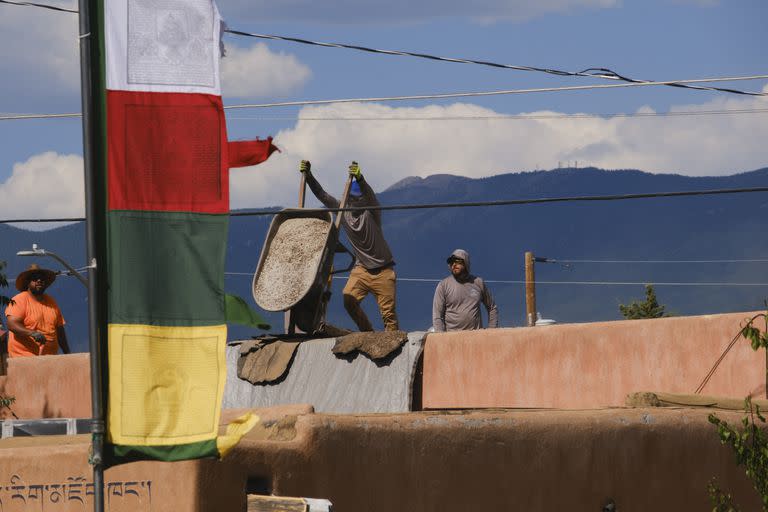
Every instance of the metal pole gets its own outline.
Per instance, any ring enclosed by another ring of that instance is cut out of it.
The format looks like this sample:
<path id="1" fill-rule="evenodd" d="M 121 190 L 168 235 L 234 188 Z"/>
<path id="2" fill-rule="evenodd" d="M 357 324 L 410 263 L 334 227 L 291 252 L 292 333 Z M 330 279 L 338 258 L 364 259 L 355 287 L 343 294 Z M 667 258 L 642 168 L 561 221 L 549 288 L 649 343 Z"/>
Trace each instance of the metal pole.
<path id="1" fill-rule="evenodd" d="M 535 326 L 536 318 L 537 314 L 536 305 L 535 278 L 535 264 L 533 252 L 525 252 L 525 273 L 526 307 L 527 325 L 530 327 Z"/>
<path id="2" fill-rule="evenodd" d="M 48 256 L 54 258 L 68 270 L 69 274 L 75 277 L 88 289 L 88 281 L 81 274 L 62 258 L 55 253 L 42 249 L 38 249 L 37 244 L 33 244 L 33 247 L 31 251 L 18 251 L 16 256 Z"/>
<path id="3" fill-rule="evenodd" d="M 90 15 L 99 16 L 98 0 L 79 0 L 79 25 L 82 122 L 85 187 L 86 232 L 88 271 L 88 298 L 92 412 L 91 428 L 92 438 L 92 450 L 90 462 L 93 466 L 94 512 L 104 512 L 104 466 L 103 453 L 105 430 L 105 422 L 102 391 L 101 342 L 100 323 L 100 302 L 105 297 L 99 297 L 97 275 L 99 271 L 97 264 L 104 264 L 96 257 L 102 252 L 98 250 L 98 234 L 104 210 L 98 206 L 105 193 L 100 185 L 104 172 L 100 136 L 102 129 L 100 101 L 101 95 L 101 53 L 98 21 L 94 22 Z"/>

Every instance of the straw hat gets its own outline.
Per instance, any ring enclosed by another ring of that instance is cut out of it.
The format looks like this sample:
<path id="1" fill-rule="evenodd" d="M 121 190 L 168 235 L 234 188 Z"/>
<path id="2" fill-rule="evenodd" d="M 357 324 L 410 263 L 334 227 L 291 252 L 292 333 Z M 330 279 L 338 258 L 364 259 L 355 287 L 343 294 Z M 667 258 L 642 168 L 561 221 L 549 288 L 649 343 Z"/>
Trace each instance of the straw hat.
<path id="1" fill-rule="evenodd" d="M 26 291 L 32 276 L 35 275 L 42 275 L 45 281 L 46 288 L 50 286 L 56 279 L 56 274 L 53 270 L 44 269 L 35 264 L 31 264 L 28 269 L 18 275 L 15 282 L 16 289 L 21 292 Z"/>

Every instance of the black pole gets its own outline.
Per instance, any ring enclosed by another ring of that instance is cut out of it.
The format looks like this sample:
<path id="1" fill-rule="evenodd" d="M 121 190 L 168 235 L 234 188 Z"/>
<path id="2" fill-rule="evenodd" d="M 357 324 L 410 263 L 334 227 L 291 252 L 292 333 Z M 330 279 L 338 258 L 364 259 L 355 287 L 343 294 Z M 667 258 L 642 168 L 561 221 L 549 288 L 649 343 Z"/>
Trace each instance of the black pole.
<path id="1" fill-rule="evenodd" d="M 101 340 L 107 338 L 100 328 L 105 296 L 98 293 L 100 281 L 98 275 L 103 274 L 104 252 L 99 248 L 103 246 L 104 193 L 102 184 L 105 174 L 103 152 L 103 125 L 102 78 L 101 37 L 99 32 L 101 24 L 92 17 L 99 15 L 98 0 L 79 0 L 79 26 L 83 147 L 85 182 L 86 235 L 88 270 L 88 291 L 89 337 L 92 410 L 91 430 L 92 436 L 92 451 L 90 461 L 93 467 L 94 512 L 104 512 L 104 458 L 103 453 L 105 432 L 104 399 L 102 391 L 102 359 Z"/>

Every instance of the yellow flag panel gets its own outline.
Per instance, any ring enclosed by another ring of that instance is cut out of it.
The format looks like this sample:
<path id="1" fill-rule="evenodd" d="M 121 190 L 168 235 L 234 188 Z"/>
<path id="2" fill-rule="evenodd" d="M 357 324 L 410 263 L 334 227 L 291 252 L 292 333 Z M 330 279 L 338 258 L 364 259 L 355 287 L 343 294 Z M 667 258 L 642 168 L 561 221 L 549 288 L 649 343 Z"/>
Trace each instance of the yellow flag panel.
<path id="1" fill-rule="evenodd" d="M 194 443 L 216 438 L 226 375 L 225 351 L 226 343 L 226 326 L 184 327 L 168 327 L 141 325 L 109 324 L 109 441 L 115 444 L 140 446 L 147 445 L 151 446 Z"/>

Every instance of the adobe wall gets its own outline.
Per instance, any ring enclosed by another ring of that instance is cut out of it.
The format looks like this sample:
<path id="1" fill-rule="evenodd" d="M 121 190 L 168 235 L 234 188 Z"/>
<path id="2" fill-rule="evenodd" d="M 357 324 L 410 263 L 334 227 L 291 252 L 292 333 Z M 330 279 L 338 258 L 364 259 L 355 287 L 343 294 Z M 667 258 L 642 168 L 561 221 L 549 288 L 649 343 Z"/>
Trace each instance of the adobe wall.
<path id="1" fill-rule="evenodd" d="M 675 393 L 693 393 L 751 313 L 728 314 L 643 320 L 557 325 L 541 327 L 485 330 L 429 334 L 425 342 L 422 391 L 422 407 L 427 408 L 544 407 L 573 408 L 623 405 L 626 394 L 638 391 L 659 391 Z M 0 394 L 15 396 L 14 412 L 21 418 L 91 417 L 89 354 L 73 354 L 9 359 L 8 377 L 0 377 Z M 741 398 L 747 395 L 765 396 L 765 356 L 752 351 L 746 341 L 738 340 L 703 390 L 703 394 Z M 6 411 L 0 411 L 0 418 L 8 416 Z"/>
<path id="2" fill-rule="evenodd" d="M 21 419 L 56 418 L 66 417 L 83 418 L 91 417 L 91 404 L 89 354 L 79 353 L 77 354 L 14 358 L 8 360 L 7 376 L 0 377 L 0 395 L 16 397 L 16 401 L 12 406 L 13 412 Z M 12 417 L 4 408 L 0 413 L 2 419 Z"/>
<path id="3" fill-rule="evenodd" d="M 93 488 L 92 469 L 88 462 L 90 435 L 50 436 L 0 439 L 0 508 L 5 512 L 28 511 L 57 512 L 93 510 Z M 210 460 L 167 462 L 137 462 L 108 469 L 105 473 L 105 510 L 109 512 L 204 511 L 228 510 L 241 512 L 245 510 L 244 475 L 232 473 L 236 468 Z"/>
<path id="4" fill-rule="evenodd" d="M 244 439 L 225 463 L 239 465 L 248 475 L 271 475 L 273 494 L 331 499 L 335 512 L 390 512 L 395 510 L 457 512 L 477 510 L 599 511 L 612 499 L 621 512 L 710 510 L 707 483 L 715 476 L 722 487 L 732 493 L 744 510 L 759 510 L 759 500 L 727 447 L 721 446 L 705 410 L 639 409 L 574 411 L 485 411 L 425 412 L 395 415 L 305 415 L 297 418 L 295 439 L 289 442 Z M 717 412 L 720 416 L 736 423 L 742 414 Z"/>
<path id="5" fill-rule="evenodd" d="M 422 406 L 426 408 L 544 407 L 573 408 L 623 405 L 627 393 L 642 391 L 661 391 L 675 393 L 693 393 L 752 313 L 732 313 L 715 315 L 501 329 L 428 334 L 424 352 Z M 702 394 L 742 398 L 750 394 L 765 398 L 766 361 L 764 353 L 752 351 L 747 341 L 740 339 L 726 356 L 704 389 Z"/>
<path id="6" fill-rule="evenodd" d="M 759 510 L 759 501 L 729 449 L 720 445 L 714 427 L 707 422 L 707 410 L 677 409 L 601 409 L 577 411 L 452 411 L 367 415 L 334 415 L 285 410 L 275 413 L 268 409 L 257 411 L 264 419 L 223 461 L 203 460 L 172 463 L 142 462 L 110 468 L 106 474 L 107 510 L 112 512 L 174 510 L 189 512 L 244 511 L 246 488 L 283 496 L 329 498 L 336 512 L 390 512 L 394 510 L 460 512 L 471 510 L 558 510 L 595 512 L 612 500 L 621 512 L 709 510 L 707 483 L 716 476 L 721 487 L 732 493 L 743 510 Z M 91 510 L 91 472 L 87 462 L 89 435 L 6 439 L 0 441 L 0 502 L 4 511 L 39 510 L 52 512 Z M 735 412 L 718 412 L 719 416 L 735 424 L 743 414 Z"/>

